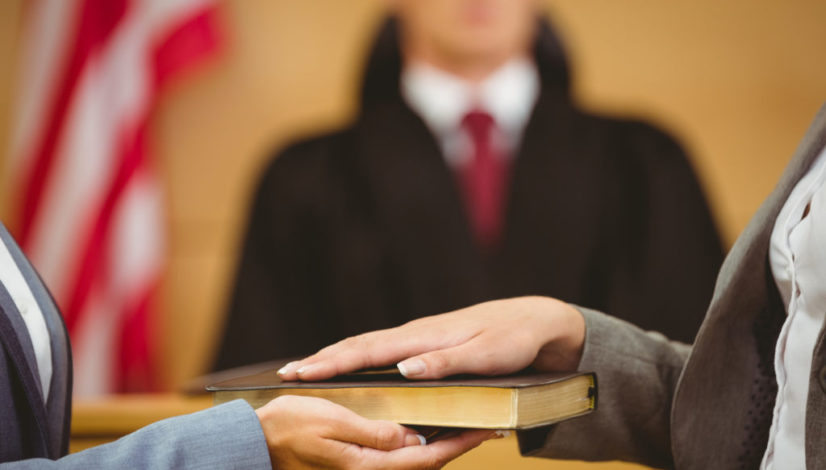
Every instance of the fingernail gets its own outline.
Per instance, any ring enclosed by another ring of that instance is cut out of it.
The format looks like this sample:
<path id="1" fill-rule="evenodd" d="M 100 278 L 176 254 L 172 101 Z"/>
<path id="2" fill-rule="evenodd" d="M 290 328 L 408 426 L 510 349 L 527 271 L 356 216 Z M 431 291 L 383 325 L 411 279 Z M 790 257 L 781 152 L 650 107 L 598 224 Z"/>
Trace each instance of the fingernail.
<path id="1" fill-rule="evenodd" d="M 418 359 L 411 359 L 404 361 L 397 364 L 397 367 L 403 376 L 408 377 L 420 375 L 424 373 L 426 368 L 425 364 L 422 360 Z"/>
<path id="2" fill-rule="evenodd" d="M 494 432 L 494 438 L 505 438 L 510 436 L 511 435 L 511 431 L 507 430 L 498 430 Z"/>
<path id="3" fill-rule="evenodd" d="M 276 372 L 279 375 L 284 375 L 290 372 L 294 368 L 297 363 L 297 361 L 293 361 L 286 364 Z"/>
<path id="4" fill-rule="evenodd" d="M 296 369 L 296 374 L 300 376 L 312 370 L 313 367 L 309 365 L 307 366 L 303 366 L 297 370 Z"/>
<path id="5" fill-rule="evenodd" d="M 419 434 L 410 434 L 405 437 L 405 446 L 423 446 L 427 444 L 426 439 L 423 435 Z"/>

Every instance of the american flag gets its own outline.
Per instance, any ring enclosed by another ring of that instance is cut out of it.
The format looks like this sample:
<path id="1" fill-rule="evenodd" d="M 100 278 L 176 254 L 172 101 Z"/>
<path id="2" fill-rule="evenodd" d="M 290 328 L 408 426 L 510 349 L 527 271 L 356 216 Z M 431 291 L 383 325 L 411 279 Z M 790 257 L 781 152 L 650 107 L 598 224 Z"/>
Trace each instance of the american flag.
<path id="1" fill-rule="evenodd" d="M 17 239 L 46 282 L 62 310 L 72 341 L 75 371 L 75 393 L 82 397 L 115 392 L 152 390 L 157 384 L 153 363 L 151 309 L 164 266 L 166 230 L 162 186 L 152 164 L 147 143 L 147 124 L 158 99 L 158 91 L 177 71 L 214 51 L 218 44 L 215 25 L 216 9 L 211 0 L 33 0 L 25 5 L 19 82 L 11 152 L 12 193 L 9 199 L 17 216 L 13 225 Z"/>

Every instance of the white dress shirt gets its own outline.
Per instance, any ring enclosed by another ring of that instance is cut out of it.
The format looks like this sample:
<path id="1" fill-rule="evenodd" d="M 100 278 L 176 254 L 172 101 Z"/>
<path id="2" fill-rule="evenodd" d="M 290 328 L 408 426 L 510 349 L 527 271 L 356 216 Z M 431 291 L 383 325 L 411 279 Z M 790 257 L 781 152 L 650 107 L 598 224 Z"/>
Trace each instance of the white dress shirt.
<path id="1" fill-rule="evenodd" d="M 776 346 L 775 363 L 778 391 L 768 443 L 761 468 L 805 469 L 805 431 L 806 409 L 813 355 L 817 339 L 826 319 L 826 149 L 824 149 L 809 171 L 797 184 L 780 212 L 772 232 L 770 248 L 770 262 L 773 276 L 786 307 L 787 315 Z"/>
<path id="2" fill-rule="evenodd" d="M 497 130 L 494 136 L 494 142 L 503 158 L 510 158 L 516 153 L 524 129 L 529 119 L 540 90 L 539 76 L 535 64 L 527 58 L 517 58 L 506 63 L 479 83 L 472 83 L 424 63 L 407 64 L 403 70 L 400 84 L 402 96 L 411 107 L 424 121 L 437 138 L 448 164 L 453 168 L 461 167 L 471 155 L 472 141 L 460 124 L 468 111 L 479 110 L 489 113 L 495 121 Z"/>
<path id="3" fill-rule="evenodd" d="M 0 238 L 0 281 L 7 290 L 18 309 L 28 330 L 33 348 L 39 374 L 44 403 L 48 398 L 52 373 L 52 362 L 50 336 L 41 310 L 28 285 L 4 242 Z"/>

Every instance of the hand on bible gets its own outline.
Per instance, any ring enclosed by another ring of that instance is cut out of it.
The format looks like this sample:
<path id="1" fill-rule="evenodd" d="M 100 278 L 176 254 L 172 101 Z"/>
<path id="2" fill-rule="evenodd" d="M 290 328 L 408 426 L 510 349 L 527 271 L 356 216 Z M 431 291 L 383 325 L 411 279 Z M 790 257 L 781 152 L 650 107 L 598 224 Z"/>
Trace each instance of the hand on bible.
<path id="1" fill-rule="evenodd" d="M 321 380 L 363 368 L 385 366 L 396 363 L 403 374 L 409 378 L 422 379 L 435 379 L 458 373 L 471 373 L 485 375 L 501 375 L 517 371 L 531 365 L 543 371 L 576 369 L 580 360 L 585 333 L 584 317 L 569 304 L 551 298 L 535 297 L 521 297 L 487 302 L 445 314 L 418 319 L 396 328 L 377 331 L 349 338 L 323 349 L 314 355 L 287 365 L 279 373 L 284 380 Z"/>
<path id="2" fill-rule="evenodd" d="M 262 426 L 269 450 L 273 469 L 286 470 L 316 468 L 343 469 L 351 468 L 368 469 L 436 469 L 488 439 L 495 437 L 494 431 L 488 430 L 469 431 L 424 446 L 415 431 L 391 422 L 368 420 L 343 407 L 319 398 L 291 396 L 283 396 L 273 400 L 256 411 Z"/>

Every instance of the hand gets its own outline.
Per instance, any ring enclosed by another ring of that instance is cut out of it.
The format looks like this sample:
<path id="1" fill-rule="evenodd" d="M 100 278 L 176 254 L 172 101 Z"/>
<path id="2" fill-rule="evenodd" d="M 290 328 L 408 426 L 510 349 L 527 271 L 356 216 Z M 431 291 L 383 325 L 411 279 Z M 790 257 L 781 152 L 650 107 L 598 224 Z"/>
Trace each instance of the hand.
<path id="1" fill-rule="evenodd" d="M 467 431 L 457 436 L 424 445 L 422 437 L 412 430 L 390 422 L 368 420 L 343 407 L 319 398 L 292 396 L 281 396 L 256 411 L 262 426 L 269 450 L 273 469 L 287 470 L 317 468 L 338 469 L 438 469 L 456 457 L 478 445 L 485 440 L 495 437 L 494 431 L 488 430 Z"/>
<path id="2" fill-rule="evenodd" d="M 585 333 L 584 317 L 568 304 L 551 298 L 535 297 L 522 297 L 488 302 L 449 313 L 415 320 L 399 327 L 369 333 L 349 338 L 323 349 L 314 355 L 287 365 L 278 372 L 284 380 L 321 380 L 363 368 L 385 366 L 399 362 L 398 367 L 405 377 L 419 379 L 435 379 L 458 373 L 471 373 L 485 375 L 500 375 L 515 372 L 531 365 L 542 371 L 576 369 L 581 357 Z"/>

